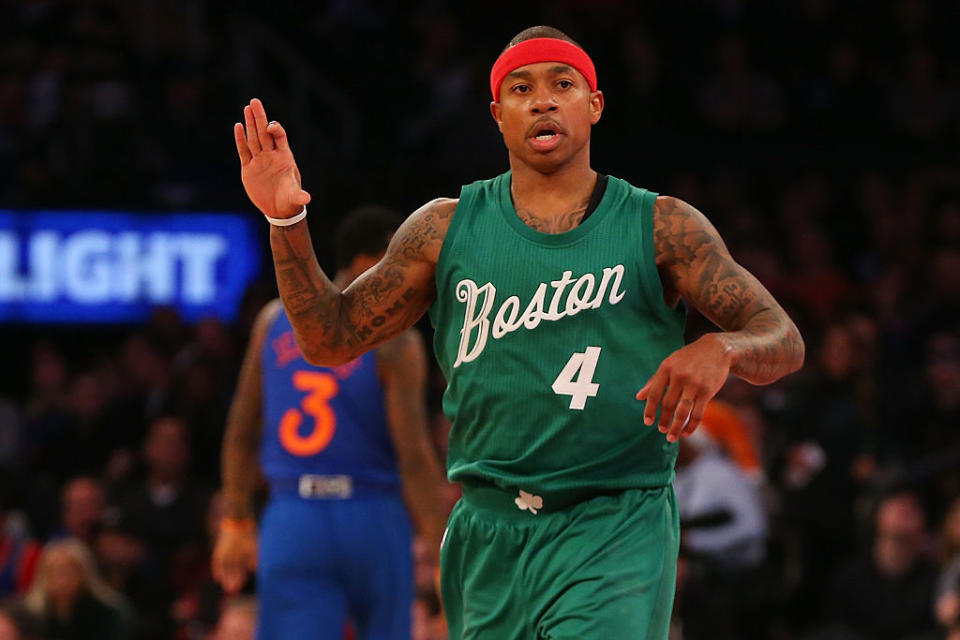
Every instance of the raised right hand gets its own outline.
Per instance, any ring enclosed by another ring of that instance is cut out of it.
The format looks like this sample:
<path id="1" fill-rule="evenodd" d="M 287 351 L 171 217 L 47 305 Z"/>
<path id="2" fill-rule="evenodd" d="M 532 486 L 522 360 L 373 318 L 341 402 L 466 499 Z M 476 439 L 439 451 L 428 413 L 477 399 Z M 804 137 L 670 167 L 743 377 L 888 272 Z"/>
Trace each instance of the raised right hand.
<path id="1" fill-rule="evenodd" d="M 244 109 L 245 126 L 239 122 L 234 125 L 234 136 L 241 163 L 241 177 L 246 193 L 255 206 L 266 216 L 274 218 L 289 218 L 299 214 L 312 197 L 301 186 L 301 178 L 283 127 L 275 121 L 268 123 L 264 107 L 259 99 L 255 98 Z"/>
<path id="2" fill-rule="evenodd" d="M 256 570 L 257 550 L 257 538 L 255 530 L 244 532 L 227 531 L 221 528 L 212 555 L 212 576 L 223 588 L 228 593 L 234 593 L 240 590 L 246 581 L 248 574 Z"/>

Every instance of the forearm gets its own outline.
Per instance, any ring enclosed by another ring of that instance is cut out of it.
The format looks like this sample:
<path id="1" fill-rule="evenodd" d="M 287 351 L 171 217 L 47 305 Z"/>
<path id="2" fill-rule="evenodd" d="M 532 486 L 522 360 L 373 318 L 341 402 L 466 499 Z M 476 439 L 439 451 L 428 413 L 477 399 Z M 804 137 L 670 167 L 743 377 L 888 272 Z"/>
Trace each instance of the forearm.
<path id="1" fill-rule="evenodd" d="M 782 309 L 778 307 L 765 309 L 754 314 L 742 329 L 734 331 L 727 331 L 717 334 L 731 358 L 731 373 L 749 382 L 759 385 L 771 383 L 799 369 L 803 363 L 805 351 L 804 343 L 798 329 Z"/>
<path id="2" fill-rule="evenodd" d="M 255 471 L 258 467 L 259 430 L 252 425 L 242 425 L 234 421 L 228 421 L 228 428 L 225 434 L 221 458 L 224 507 L 224 516 L 239 520 L 253 517 L 253 496 L 258 475 Z"/>
<path id="3" fill-rule="evenodd" d="M 403 481 L 405 501 L 420 534 L 424 536 L 431 550 L 435 552 L 439 550 L 440 541 L 446 524 L 447 512 L 442 489 L 446 482 L 439 463 L 432 451 L 424 451 L 423 453 L 400 462 L 401 474 Z"/>
<path id="4" fill-rule="evenodd" d="M 343 294 L 331 281 L 319 266 L 306 221 L 287 227 L 271 227 L 270 238 L 279 292 L 296 337 L 297 342 L 305 358 L 313 364 L 335 365 L 351 360 L 343 334 L 341 319 L 343 304 Z"/>

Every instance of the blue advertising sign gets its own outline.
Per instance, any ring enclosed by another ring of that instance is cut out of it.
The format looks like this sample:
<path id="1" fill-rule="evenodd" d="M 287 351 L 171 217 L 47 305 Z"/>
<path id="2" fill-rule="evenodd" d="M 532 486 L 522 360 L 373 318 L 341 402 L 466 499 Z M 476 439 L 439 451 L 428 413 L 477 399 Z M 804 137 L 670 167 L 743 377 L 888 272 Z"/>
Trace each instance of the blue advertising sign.
<path id="1" fill-rule="evenodd" d="M 122 323 L 143 321 L 154 306 L 174 306 L 188 322 L 212 315 L 227 321 L 234 319 L 246 287 L 259 273 L 261 254 L 255 216 L 222 213 L 144 214 L 92 211 L 22 211 L 0 210 L 0 322 L 39 323 Z"/>

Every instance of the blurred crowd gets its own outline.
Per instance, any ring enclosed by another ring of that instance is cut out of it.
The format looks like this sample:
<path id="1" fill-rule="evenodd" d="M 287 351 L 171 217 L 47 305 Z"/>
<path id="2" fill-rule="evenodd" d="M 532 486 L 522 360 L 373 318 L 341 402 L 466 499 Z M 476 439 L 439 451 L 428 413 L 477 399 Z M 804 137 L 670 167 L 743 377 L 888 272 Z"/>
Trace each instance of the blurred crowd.
<path id="1" fill-rule="evenodd" d="M 0 26 L 0 206 L 250 210 L 239 183 L 229 130 L 245 100 L 256 94 L 287 128 L 307 186 L 324 213 L 310 218 L 323 262 L 331 264 L 327 233 L 345 210 L 369 200 L 406 210 L 506 169 L 505 152 L 487 112 L 486 75 L 495 56 L 514 33 L 531 24 L 550 24 L 571 33 L 594 57 L 608 106 L 594 133 L 593 167 L 694 204 L 711 218 L 737 258 L 769 288 L 795 318 L 808 344 L 805 370 L 774 386 L 758 388 L 732 379 L 713 405 L 701 433 L 683 442 L 676 481 L 684 531 L 675 626 L 678 639 L 770 638 L 787 640 L 960 639 L 960 168 L 954 155 L 960 141 L 960 4 L 947 0 L 801 0 L 790 4 L 719 0 L 638 3 L 615 0 L 532 2 L 512 7 L 509 16 L 474 3 L 349 1 L 256 3 L 213 0 L 7 0 Z M 253 311 L 272 295 L 268 272 L 234 324 L 211 319 L 189 327 L 164 308 L 143 326 L 115 328 L 0 328 L 1 351 L 10 358 L 0 377 L 0 595 L 0 638 L 243 638 L 257 613 L 250 595 L 227 599 L 209 577 L 209 552 L 219 521 L 219 442 Z M 419 571 L 415 640 L 444 638 L 429 572 Z M 437 451 L 443 455 L 447 425 L 438 408 L 443 382 L 436 372 L 430 398 Z M 690 338 L 710 329 L 706 321 L 691 313 Z"/>

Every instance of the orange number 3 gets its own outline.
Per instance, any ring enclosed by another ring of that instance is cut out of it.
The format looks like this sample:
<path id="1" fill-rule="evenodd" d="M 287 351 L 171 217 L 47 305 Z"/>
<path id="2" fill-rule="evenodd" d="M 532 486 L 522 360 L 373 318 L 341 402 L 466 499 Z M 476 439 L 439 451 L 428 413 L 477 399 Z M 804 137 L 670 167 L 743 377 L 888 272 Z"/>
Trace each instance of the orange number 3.
<path id="1" fill-rule="evenodd" d="M 300 428 L 303 418 L 301 411 L 295 408 L 288 409 L 281 418 L 279 429 L 279 436 L 282 446 L 291 454 L 302 457 L 314 455 L 325 449 L 331 441 L 336 429 L 336 416 L 328 401 L 337 395 L 339 388 L 336 378 L 328 373 L 309 371 L 296 371 L 293 375 L 293 384 L 298 390 L 311 392 L 301 402 L 302 411 L 314 419 L 314 427 L 305 435 L 300 435 Z"/>

